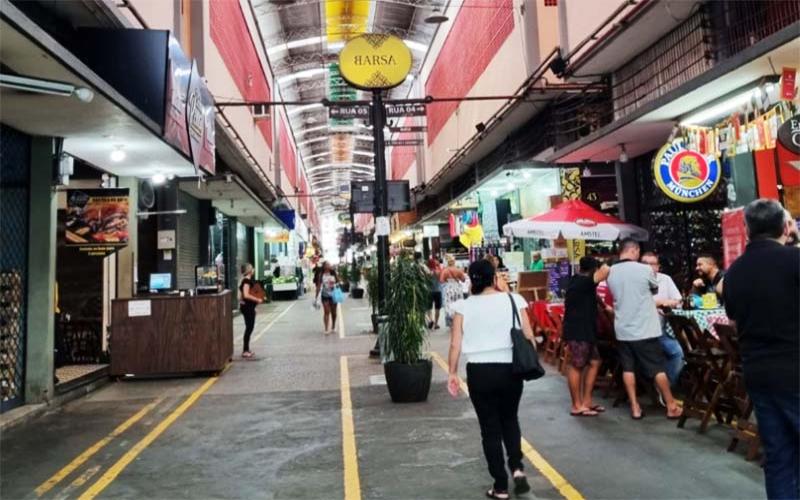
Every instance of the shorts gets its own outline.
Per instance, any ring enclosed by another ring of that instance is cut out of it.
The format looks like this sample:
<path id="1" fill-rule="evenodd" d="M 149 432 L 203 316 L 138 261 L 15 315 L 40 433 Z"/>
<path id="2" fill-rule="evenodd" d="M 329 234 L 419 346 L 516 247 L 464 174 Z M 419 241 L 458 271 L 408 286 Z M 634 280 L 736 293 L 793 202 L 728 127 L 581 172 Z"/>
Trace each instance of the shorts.
<path id="1" fill-rule="evenodd" d="M 601 359 L 599 352 L 595 343 L 587 341 L 581 341 L 567 340 L 566 344 L 569 350 L 571 357 L 571 365 L 577 369 L 582 369 L 589 364 L 590 361 Z"/>
<path id="2" fill-rule="evenodd" d="M 432 291 L 431 294 L 431 301 L 434 305 L 434 309 L 438 310 L 442 309 L 443 299 L 442 292 L 440 291 Z"/>
<path id="3" fill-rule="evenodd" d="M 321 301 L 322 303 L 333 304 L 333 297 L 331 296 L 321 296 Z"/>
<path id="4" fill-rule="evenodd" d="M 666 360 L 662 346 L 659 337 L 636 341 L 618 341 L 618 353 L 620 362 L 624 372 L 638 372 L 648 378 L 654 378 L 657 374 L 666 372 Z"/>

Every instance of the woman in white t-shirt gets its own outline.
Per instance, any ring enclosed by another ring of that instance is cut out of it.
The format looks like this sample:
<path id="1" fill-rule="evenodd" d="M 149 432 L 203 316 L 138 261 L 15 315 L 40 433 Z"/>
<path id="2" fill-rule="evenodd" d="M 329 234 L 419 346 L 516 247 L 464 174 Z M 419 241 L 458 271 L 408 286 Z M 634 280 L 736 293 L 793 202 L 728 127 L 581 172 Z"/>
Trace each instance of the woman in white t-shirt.
<path id="1" fill-rule="evenodd" d="M 504 462 L 503 444 L 508 456 L 508 464 L 513 476 L 515 494 L 521 494 L 531 490 L 522 468 L 521 435 L 518 417 L 518 409 L 523 387 L 523 380 L 512 373 L 512 342 L 510 331 L 513 325 L 513 314 L 512 303 L 516 306 L 525 337 L 533 342 L 533 332 L 525 312 L 528 303 L 520 295 L 500 292 L 496 289 L 498 278 L 491 263 L 483 259 L 473 263 L 469 268 L 469 276 L 472 286 L 472 296 L 453 304 L 454 313 L 449 354 L 449 371 L 448 390 L 455 397 L 458 393 L 459 387 L 458 368 L 461 351 L 467 356 L 467 382 L 471 400 L 479 419 L 484 453 L 494 482 L 493 487 L 486 493 L 489 498 L 508 499 L 508 477 Z"/>

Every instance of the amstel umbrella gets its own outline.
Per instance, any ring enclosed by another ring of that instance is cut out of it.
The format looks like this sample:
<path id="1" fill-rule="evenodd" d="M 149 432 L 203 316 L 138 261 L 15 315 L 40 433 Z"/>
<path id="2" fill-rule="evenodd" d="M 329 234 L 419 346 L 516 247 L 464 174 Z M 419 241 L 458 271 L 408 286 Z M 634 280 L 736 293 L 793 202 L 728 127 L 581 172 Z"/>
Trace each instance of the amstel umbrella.
<path id="1" fill-rule="evenodd" d="M 560 235 L 566 239 L 598 240 L 611 241 L 628 237 L 643 241 L 648 239 L 648 232 L 637 226 L 625 223 L 616 218 L 600 212 L 580 200 L 571 200 L 562 203 L 550 211 L 540 215 L 506 224 L 503 228 L 504 235 L 525 238 L 557 239 Z"/>

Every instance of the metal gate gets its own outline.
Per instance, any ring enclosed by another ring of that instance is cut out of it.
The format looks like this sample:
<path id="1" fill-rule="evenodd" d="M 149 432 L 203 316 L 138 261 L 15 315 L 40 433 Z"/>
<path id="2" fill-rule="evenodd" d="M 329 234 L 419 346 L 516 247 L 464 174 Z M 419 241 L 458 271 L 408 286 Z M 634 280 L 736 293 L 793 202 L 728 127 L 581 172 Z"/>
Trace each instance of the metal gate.
<path id="1" fill-rule="evenodd" d="M 28 231 L 29 183 L 30 137 L 6 126 L 0 126 L 0 413 L 20 405 L 24 400 L 24 369 L 27 305 Z"/>

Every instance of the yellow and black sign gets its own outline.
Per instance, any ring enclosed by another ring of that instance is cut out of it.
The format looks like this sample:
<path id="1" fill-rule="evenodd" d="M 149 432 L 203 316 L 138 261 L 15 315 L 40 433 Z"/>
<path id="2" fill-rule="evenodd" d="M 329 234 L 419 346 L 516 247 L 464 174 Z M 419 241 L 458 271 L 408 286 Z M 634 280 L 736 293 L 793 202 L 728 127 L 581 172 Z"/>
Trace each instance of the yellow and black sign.
<path id="1" fill-rule="evenodd" d="M 410 50 L 401 39 L 393 35 L 381 34 L 364 34 L 350 40 L 341 51 L 339 57 L 339 64 L 342 77 L 350 84 L 357 88 L 367 90 L 392 88 L 401 84 L 406 78 L 412 67 L 412 58 Z"/>

